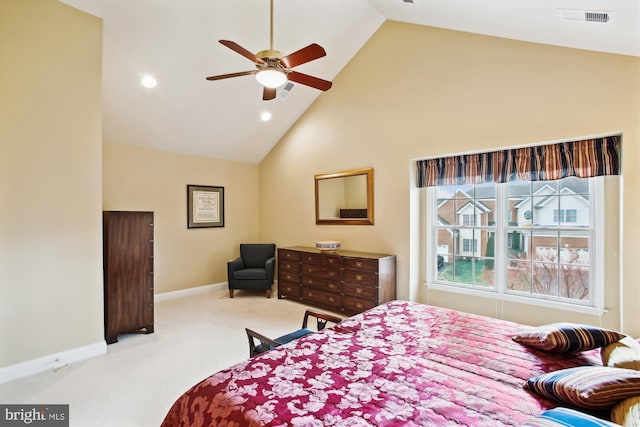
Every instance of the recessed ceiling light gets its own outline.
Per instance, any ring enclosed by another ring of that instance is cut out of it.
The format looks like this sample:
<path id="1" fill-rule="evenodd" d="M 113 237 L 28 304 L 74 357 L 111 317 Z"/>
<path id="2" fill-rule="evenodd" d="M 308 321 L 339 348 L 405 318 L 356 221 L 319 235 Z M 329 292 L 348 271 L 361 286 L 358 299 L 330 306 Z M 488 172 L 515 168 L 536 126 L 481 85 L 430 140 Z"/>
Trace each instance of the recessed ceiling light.
<path id="1" fill-rule="evenodd" d="M 153 76 L 149 75 L 145 75 L 141 80 L 141 83 L 144 87 L 149 88 L 153 88 L 157 85 L 157 81 L 156 80 Z"/>
<path id="2" fill-rule="evenodd" d="M 264 121 L 268 121 L 272 118 L 272 114 L 270 112 L 266 111 L 261 113 L 261 120 Z"/>

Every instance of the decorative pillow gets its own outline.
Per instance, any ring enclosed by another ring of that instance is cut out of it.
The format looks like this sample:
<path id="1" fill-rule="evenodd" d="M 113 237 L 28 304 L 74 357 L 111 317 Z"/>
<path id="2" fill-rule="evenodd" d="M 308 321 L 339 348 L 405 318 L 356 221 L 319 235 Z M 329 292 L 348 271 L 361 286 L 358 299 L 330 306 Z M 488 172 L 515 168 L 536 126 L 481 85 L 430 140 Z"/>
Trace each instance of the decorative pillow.
<path id="1" fill-rule="evenodd" d="M 612 421 L 625 427 L 640 427 L 640 395 L 622 401 L 614 406 L 611 411 L 611 421 Z"/>
<path id="2" fill-rule="evenodd" d="M 580 427 L 612 427 L 617 425 L 605 420 L 600 419 L 590 415 L 571 409 L 559 407 L 544 412 L 537 417 L 527 422 L 523 427 L 554 427 L 558 426 L 565 427 L 569 426 Z"/>
<path id="3" fill-rule="evenodd" d="M 602 364 L 606 366 L 631 369 L 640 370 L 640 344 L 632 338 L 627 336 L 617 342 L 608 345 L 601 348 L 601 352 Z"/>
<path id="4" fill-rule="evenodd" d="M 640 371 L 619 368 L 592 366 L 583 366 L 550 372 L 528 380 L 525 387 L 531 391 L 545 397 L 581 408 L 592 409 L 608 409 L 621 400 L 640 395 Z"/>
<path id="5" fill-rule="evenodd" d="M 524 345 L 533 347 L 552 352 L 564 353 L 567 352 L 576 352 L 589 350 L 604 346 L 616 342 L 626 335 L 614 331 L 600 328 L 593 326 L 571 323 L 554 323 L 534 328 L 527 328 L 519 331 L 513 340 Z"/>

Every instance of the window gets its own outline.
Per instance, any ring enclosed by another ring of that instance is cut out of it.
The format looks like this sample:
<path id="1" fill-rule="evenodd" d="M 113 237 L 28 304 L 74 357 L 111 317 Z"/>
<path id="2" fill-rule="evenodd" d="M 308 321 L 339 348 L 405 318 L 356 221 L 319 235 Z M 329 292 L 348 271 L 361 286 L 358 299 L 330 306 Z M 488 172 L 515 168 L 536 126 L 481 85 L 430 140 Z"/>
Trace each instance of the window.
<path id="1" fill-rule="evenodd" d="M 463 239 L 463 251 L 467 253 L 470 252 L 474 252 L 474 254 L 477 250 L 477 240 L 473 239 Z"/>
<path id="2" fill-rule="evenodd" d="M 463 217 L 463 225 L 467 226 L 471 226 L 475 225 L 475 215 L 471 214 L 464 214 Z"/>
<path id="3" fill-rule="evenodd" d="M 553 181 L 519 181 L 430 187 L 428 202 L 429 240 L 428 263 L 436 266 L 438 253 L 445 261 L 436 269 L 432 269 L 431 283 L 461 290 L 497 293 L 509 298 L 543 301 L 553 301 L 591 307 L 600 306 L 601 283 L 596 283 L 594 251 L 596 242 L 595 211 L 603 208 L 594 203 L 598 178 L 582 178 L 571 177 Z M 455 221 L 456 213 L 471 209 L 474 214 L 465 214 L 460 224 Z"/>
<path id="4" fill-rule="evenodd" d="M 577 222 L 577 209 L 567 209 L 569 210 L 561 209 L 554 209 L 554 222 Z"/>

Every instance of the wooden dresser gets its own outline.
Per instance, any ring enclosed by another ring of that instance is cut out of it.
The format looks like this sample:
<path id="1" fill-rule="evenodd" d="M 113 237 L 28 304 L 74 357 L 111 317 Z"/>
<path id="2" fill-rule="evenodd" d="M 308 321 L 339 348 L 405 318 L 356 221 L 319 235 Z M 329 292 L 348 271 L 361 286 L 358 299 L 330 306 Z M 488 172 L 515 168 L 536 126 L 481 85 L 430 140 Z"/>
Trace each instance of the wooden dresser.
<path id="1" fill-rule="evenodd" d="M 348 315 L 352 315 L 374 307 L 382 303 L 395 299 L 396 293 L 396 255 L 391 255 L 340 250 L 324 252 L 312 247 L 297 246 L 278 249 L 278 297 L 295 301 Z"/>
<path id="2" fill-rule="evenodd" d="M 103 211 L 103 246 L 105 339 L 108 344 L 117 342 L 118 335 L 122 333 L 139 332 L 150 333 L 154 332 L 154 280 L 153 276 L 154 218 L 153 212 L 112 211 Z"/>

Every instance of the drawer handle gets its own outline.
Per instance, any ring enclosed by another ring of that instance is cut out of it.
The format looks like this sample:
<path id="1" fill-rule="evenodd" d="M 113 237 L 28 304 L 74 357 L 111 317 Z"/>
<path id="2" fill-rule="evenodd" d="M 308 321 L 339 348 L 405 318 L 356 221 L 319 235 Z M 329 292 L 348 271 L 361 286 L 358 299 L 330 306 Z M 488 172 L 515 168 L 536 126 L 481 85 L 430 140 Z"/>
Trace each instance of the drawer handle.
<path id="1" fill-rule="evenodd" d="M 308 279 L 308 284 L 314 284 L 314 281 L 312 279 Z"/>
<path id="2" fill-rule="evenodd" d="M 308 296 L 313 297 L 314 296 L 313 292 L 308 292 Z"/>
<path id="3" fill-rule="evenodd" d="M 335 300 L 332 296 L 331 298 L 330 296 L 329 301 L 333 303 L 334 301 L 335 303 Z"/>
<path id="4" fill-rule="evenodd" d="M 363 307 L 364 306 L 360 303 L 357 303 L 355 304 L 358 309 L 362 309 Z"/>
<path id="5" fill-rule="evenodd" d="M 330 271 L 329 276 L 334 277 L 336 276 L 336 272 L 331 272 Z"/>
<path id="6" fill-rule="evenodd" d="M 363 280 L 363 276 L 361 275 L 356 275 L 356 280 L 361 281 Z"/>
<path id="7" fill-rule="evenodd" d="M 363 293 L 363 289 L 361 288 L 356 288 L 356 292 L 357 294 L 361 294 Z"/>
<path id="8" fill-rule="evenodd" d="M 357 267 L 362 267 L 363 265 L 363 263 L 359 261 L 357 261 L 356 264 Z"/>

